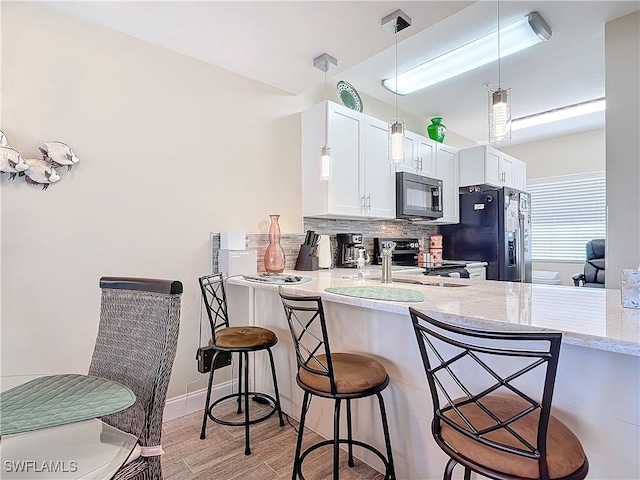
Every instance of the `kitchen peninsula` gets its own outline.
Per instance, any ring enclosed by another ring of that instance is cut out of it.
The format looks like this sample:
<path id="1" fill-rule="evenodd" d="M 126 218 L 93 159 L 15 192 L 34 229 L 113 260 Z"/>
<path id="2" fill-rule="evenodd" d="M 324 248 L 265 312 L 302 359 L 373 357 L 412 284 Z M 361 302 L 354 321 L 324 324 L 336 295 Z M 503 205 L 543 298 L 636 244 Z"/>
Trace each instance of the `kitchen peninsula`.
<path id="1" fill-rule="evenodd" d="M 391 378 L 390 387 L 385 393 L 397 476 L 401 479 L 440 479 L 447 459 L 433 441 L 430 430 L 432 411 L 431 400 L 408 310 L 412 306 L 436 318 L 456 324 L 501 330 L 550 330 L 564 332 L 554 396 L 554 414 L 569 426 L 582 442 L 590 464 L 589 479 L 640 479 L 640 465 L 637 453 L 640 449 L 640 309 L 621 309 L 620 291 L 504 282 L 443 279 L 412 274 L 394 274 L 394 280 L 421 281 L 427 285 L 407 283 L 380 284 L 379 277 L 355 280 L 353 270 L 336 269 L 329 271 L 303 272 L 313 280 L 303 284 L 283 287 L 290 294 L 323 296 L 332 352 L 344 351 L 371 355 L 384 364 Z M 296 364 L 290 335 L 276 286 L 250 282 L 237 277 L 227 280 L 232 318 L 241 313 L 248 315 L 253 323 L 274 330 L 280 340 L 274 351 L 283 410 L 298 419 L 302 394 L 295 382 Z M 422 293 L 424 301 L 412 303 L 379 301 L 327 293 L 324 289 L 358 284 L 410 289 Z M 375 402 L 360 401 L 354 411 L 354 436 L 381 448 L 382 437 Z M 317 398 L 306 425 L 327 438 L 332 434 L 333 405 Z M 270 374 L 267 360 L 257 356 L 255 385 L 258 391 L 270 391 Z M 378 464 L 364 452 L 358 450 L 355 455 L 378 469 Z M 537 382 L 536 378 L 524 381 L 522 388 L 529 389 Z"/>

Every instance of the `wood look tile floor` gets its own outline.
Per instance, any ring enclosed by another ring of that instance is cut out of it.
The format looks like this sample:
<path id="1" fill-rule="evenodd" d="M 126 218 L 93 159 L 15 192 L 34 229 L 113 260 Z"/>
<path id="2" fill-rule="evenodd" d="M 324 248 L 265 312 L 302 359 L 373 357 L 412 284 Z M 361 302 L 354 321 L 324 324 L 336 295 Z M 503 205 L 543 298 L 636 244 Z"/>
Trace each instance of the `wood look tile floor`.
<path id="1" fill-rule="evenodd" d="M 198 412 L 163 423 L 162 443 L 165 454 L 161 457 L 164 480 L 274 480 L 291 478 L 294 453 L 297 435 L 293 427 L 285 421 L 285 426 L 280 428 L 277 413 L 263 422 L 250 426 L 251 455 L 244 455 L 244 427 L 224 426 L 209 420 L 205 440 L 199 440 L 203 412 Z M 310 454 L 303 464 L 303 473 L 308 480 L 332 479 L 332 449 L 328 446 L 319 449 Z M 353 468 L 347 467 L 347 454 L 341 451 L 340 480 L 383 480 L 383 475 L 357 459 Z M 239 417 L 235 413 L 235 401 L 230 401 L 216 407 L 216 415 L 227 420 L 235 420 Z M 305 428 L 303 448 L 322 440 L 320 436 Z M 252 402 L 250 409 L 253 419 L 263 407 Z M 297 422 L 290 420 L 297 428 Z"/>

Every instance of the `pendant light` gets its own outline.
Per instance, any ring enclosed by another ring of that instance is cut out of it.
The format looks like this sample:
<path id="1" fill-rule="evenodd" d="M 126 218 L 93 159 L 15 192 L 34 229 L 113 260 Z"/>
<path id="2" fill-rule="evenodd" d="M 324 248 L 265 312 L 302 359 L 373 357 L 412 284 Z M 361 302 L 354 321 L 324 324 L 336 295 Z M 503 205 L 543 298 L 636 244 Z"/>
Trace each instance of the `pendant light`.
<path id="1" fill-rule="evenodd" d="M 329 117 L 327 95 L 327 72 L 331 64 L 338 66 L 337 65 L 337 60 L 329 54 L 325 53 L 313 59 L 313 64 L 314 66 L 324 72 L 324 87 L 325 109 L 324 136 L 324 144 L 320 152 L 320 179 L 326 181 L 331 179 L 332 171 L 332 165 L 331 148 L 328 144 L 328 119 Z"/>
<path id="2" fill-rule="evenodd" d="M 393 91 L 395 98 L 395 120 L 389 124 L 389 162 L 393 164 L 400 164 L 404 162 L 404 146 L 405 126 L 404 121 L 398 118 L 397 98 L 398 60 L 397 50 L 398 42 L 398 32 L 406 28 L 411 25 L 411 18 L 401 10 L 398 10 L 382 19 L 382 25 L 394 33 L 395 37 L 395 79 Z"/>
<path id="3" fill-rule="evenodd" d="M 511 140 L 511 88 L 502 88 L 501 77 L 500 38 L 500 17 L 499 0 L 497 0 L 497 27 L 498 65 L 498 83 L 495 89 L 489 84 L 489 143 L 494 143 Z"/>

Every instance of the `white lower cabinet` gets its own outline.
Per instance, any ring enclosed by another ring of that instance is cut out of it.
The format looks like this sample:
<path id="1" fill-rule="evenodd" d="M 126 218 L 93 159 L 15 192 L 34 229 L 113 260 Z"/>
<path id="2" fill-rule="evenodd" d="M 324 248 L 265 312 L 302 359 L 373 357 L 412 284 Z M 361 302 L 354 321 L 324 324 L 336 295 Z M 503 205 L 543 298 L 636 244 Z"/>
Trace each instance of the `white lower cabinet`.
<path id="1" fill-rule="evenodd" d="M 395 218 L 395 180 L 393 168 L 387 161 L 388 149 L 388 132 L 386 123 L 332 102 L 323 102 L 302 113 L 302 178 L 303 216 Z M 332 175 L 330 180 L 321 180 L 320 175 L 320 150 L 324 144 L 325 124 L 327 129 L 328 144 L 332 149 Z"/>

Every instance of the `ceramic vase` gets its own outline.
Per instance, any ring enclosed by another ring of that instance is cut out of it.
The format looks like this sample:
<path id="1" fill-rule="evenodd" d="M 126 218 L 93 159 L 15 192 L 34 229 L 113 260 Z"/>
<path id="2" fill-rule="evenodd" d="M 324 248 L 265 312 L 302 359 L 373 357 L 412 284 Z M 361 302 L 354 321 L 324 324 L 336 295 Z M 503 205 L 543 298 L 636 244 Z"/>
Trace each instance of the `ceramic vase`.
<path id="1" fill-rule="evenodd" d="M 427 131 L 429 138 L 438 142 L 442 143 L 444 139 L 446 132 L 446 126 L 440 122 L 442 122 L 442 117 L 435 117 L 431 119 L 431 124 L 427 126 Z"/>
<path id="2" fill-rule="evenodd" d="M 278 221 L 280 215 L 270 215 L 269 238 L 269 243 L 266 249 L 264 257 L 264 264 L 266 272 L 271 273 L 282 273 L 285 267 L 285 253 L 280 243 L 281 237 L 280 227 Z"/>

